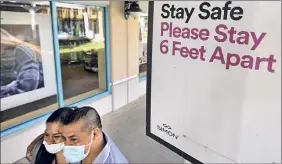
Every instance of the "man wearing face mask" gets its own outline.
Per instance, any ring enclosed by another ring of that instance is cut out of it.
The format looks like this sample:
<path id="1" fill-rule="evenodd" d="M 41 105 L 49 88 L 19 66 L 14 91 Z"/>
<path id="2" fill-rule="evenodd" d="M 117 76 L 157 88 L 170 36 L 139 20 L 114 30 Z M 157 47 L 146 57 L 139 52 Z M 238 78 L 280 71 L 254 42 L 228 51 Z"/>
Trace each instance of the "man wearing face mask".
<path id="1" fill-rule="evenodd" d="M 78 109 L 64 122 L 64 126 L 62 128 L 62 133 L 65 139 L 65 146 L 63 150 L 63 155 L 66 161 L 72 164 L 77 164 L 81 163 L 84 164 L 121 163 L 128 163 L 124 156 L 113 142 L 102 130 L 101 120 L 99 115 L 96 110 L 90 107 L 83 107 Z"/>

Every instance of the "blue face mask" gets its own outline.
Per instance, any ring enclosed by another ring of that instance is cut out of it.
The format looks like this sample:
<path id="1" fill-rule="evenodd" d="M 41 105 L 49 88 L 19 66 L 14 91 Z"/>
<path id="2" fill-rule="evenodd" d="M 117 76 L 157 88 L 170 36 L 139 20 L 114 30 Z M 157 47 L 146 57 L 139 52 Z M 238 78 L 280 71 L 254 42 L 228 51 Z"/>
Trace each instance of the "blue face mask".
<path id="1" fill-rule="evenodd" d="M 63 156 L 64 156 L 66 161 L 70 163 L 76 163 L 81 161 L 87 157 L 90 151 L 92 143 L 93 135 L 93 131 L 92 133 L 91 140 L 89 144 L 85 145 L 75 146 L 64 146 L 63 152 Z M 90 145 L 88 151 L 85 153 L 84 153 L 86 145 L 87 146 Z"/>

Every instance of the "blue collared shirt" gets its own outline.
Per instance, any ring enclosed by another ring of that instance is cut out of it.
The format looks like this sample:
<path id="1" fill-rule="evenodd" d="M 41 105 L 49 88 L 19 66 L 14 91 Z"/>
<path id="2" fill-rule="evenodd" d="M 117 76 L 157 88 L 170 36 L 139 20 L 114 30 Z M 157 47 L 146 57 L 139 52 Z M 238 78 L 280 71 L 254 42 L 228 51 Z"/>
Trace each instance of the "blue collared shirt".
<path id="1" fill-rule="evenodd" d="M 104 138 L 106 142 L 106 143 L 103 149 L 96 158 L 93 163 L 94 164 L 113 164 L 118 163 L 123 164 L 127 164 L 128 162 L 117 146 L 114 143 L 107 134 L 103 133 L 104 134 Z"/>

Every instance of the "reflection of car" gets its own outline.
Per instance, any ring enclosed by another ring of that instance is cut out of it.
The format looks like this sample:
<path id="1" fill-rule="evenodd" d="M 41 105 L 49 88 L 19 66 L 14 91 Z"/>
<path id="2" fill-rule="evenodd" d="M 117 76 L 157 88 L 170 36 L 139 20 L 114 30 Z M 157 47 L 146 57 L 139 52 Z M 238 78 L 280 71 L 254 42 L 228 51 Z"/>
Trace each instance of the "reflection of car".
<path id="1" fill-rule="evenodd" d="M 89 71 L 98 72 L 98 55 L 97 51 L 92 50 L 92 51 L 87 52 L 85 58 L 84 66 L 84 70 Z"/>

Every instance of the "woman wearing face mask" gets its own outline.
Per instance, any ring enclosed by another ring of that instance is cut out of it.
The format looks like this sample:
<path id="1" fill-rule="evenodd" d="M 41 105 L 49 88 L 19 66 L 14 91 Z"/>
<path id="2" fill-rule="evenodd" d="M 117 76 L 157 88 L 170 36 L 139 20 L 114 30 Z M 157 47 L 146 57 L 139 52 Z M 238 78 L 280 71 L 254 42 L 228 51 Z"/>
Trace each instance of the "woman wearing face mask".
<path id="1" fill-rule="evenodd" d="M 59 131 L 60 126 L 61 126 L 63 121 L 71 115 L 74 111 L 70 108 L 60 108 L 54 112 L 50 115 L 46 122 L 46 128 L 44 134 L 38 136 L 29 146 L 28 145 L 26 158 L 33 164 L 46 164 L 67 163 L 64 158 L 62 152 L 62 151 L 64 147 L 64 138 L 60 132 Z"/>

